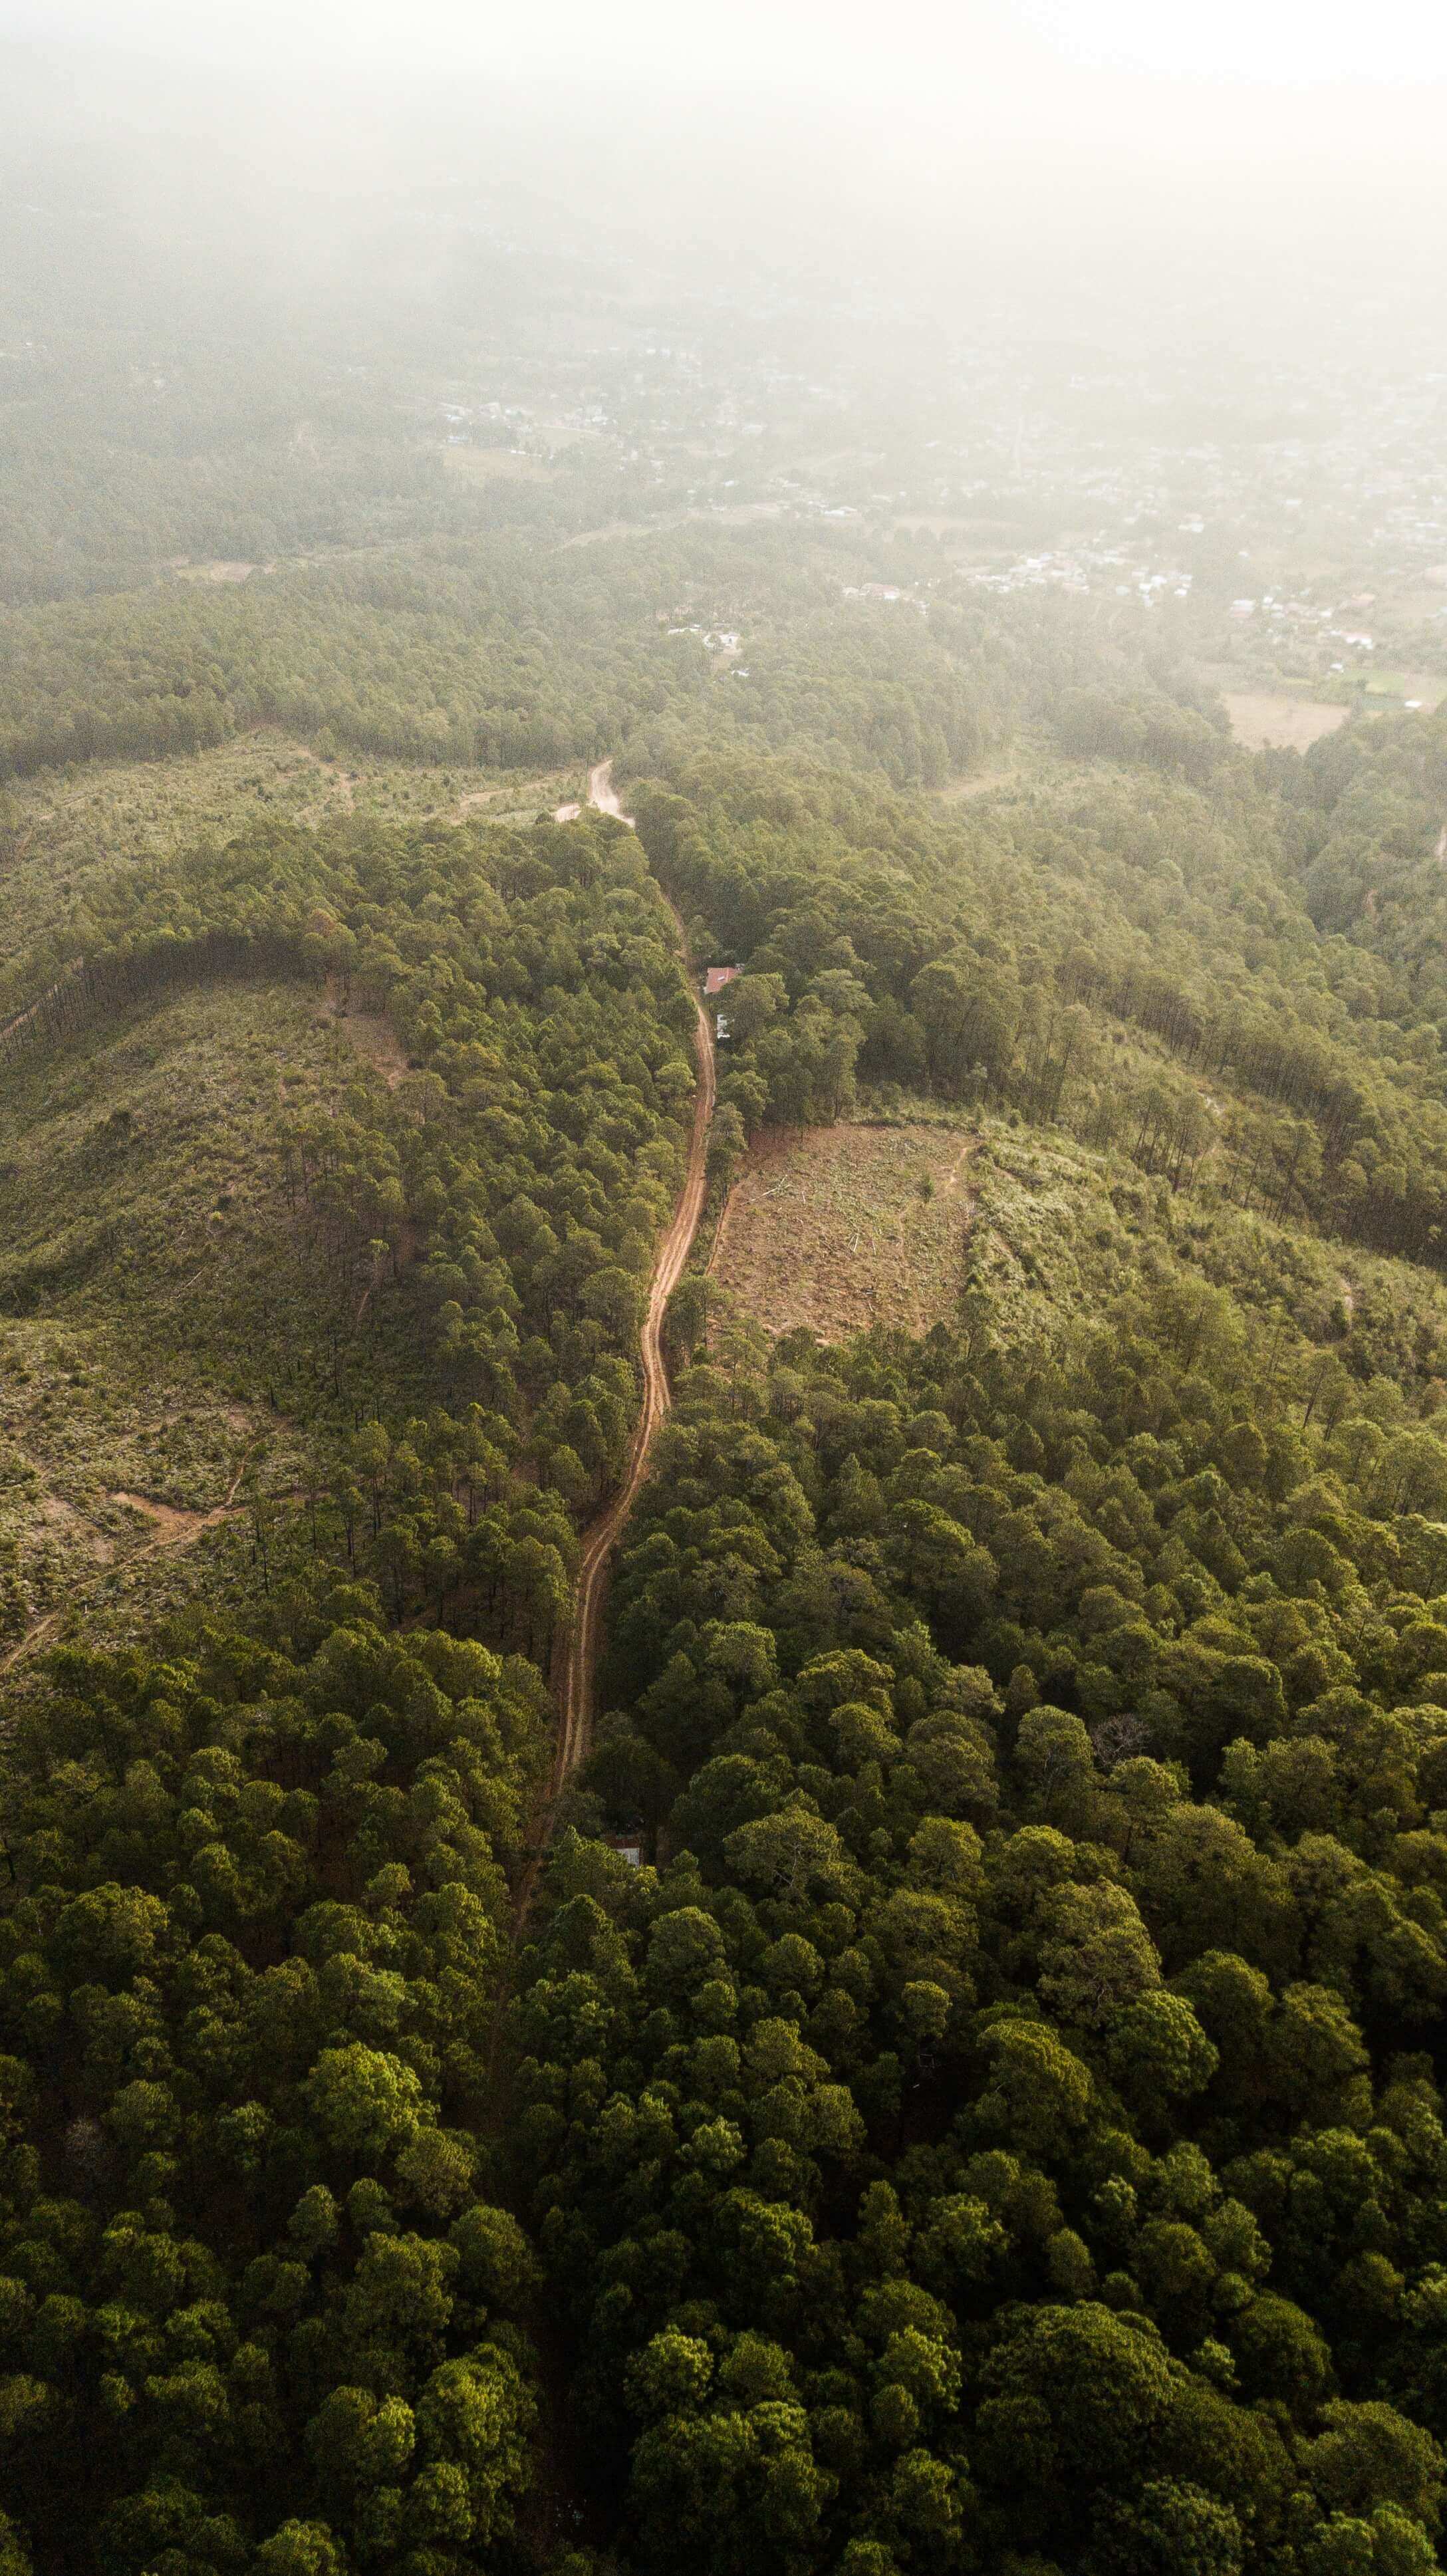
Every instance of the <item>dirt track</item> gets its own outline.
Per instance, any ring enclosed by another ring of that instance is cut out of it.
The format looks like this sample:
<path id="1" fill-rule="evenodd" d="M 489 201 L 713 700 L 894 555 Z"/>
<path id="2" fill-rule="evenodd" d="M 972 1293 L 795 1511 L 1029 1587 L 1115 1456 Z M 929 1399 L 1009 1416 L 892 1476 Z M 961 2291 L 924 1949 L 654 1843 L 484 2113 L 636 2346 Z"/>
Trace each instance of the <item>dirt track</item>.
<path id="1" fill-rule="evenodd" d="M 696 1005 L 697 1090 L 686 1177 L 673 1222 L 660 1248 L 651 1283 L 647 1313 L 639 1339 L 645 1394 L 623 1483 L 585 1537 L 580 1564 L 573 1623 L 557 1685 L 559 1725 L 551 1785 L 554 1798 L 587 1752 L 593 1713 L 593 1692 L 609 1563 L 644 1478 L 651 1445 L 669 1404 L 668 1382 L 660 1348 L 660 1329 L 667 1300 L 683 1271 L 702 1211 L 706 1189 L 705 1154 L 716 1089 L 715 1053 L 711 1020 L 700 1000 Z M 589 773 L 589 802 L 629 823 L 611 786 L 611 762 L 602 762 Z M 683 922 L 669 905 L 681 945 L 684 939 Z"/>
<path id="2" fill-rule="evenodd" d="M 613 763 L 610 759 L 599 763 L 590 769 L 588 779 L 588 802 L 600 810 L 632 826 L 632 818 L 624 813 L 621 803 L 611 781 Z"/>

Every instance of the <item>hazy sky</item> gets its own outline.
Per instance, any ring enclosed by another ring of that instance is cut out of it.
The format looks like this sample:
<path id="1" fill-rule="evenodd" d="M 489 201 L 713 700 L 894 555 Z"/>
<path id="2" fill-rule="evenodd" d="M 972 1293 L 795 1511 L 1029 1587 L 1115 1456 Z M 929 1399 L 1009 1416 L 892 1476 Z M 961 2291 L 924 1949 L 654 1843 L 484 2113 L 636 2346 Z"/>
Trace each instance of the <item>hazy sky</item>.
<path id="1" fill-rule="evenodd" d="M 1365 7 L 1362 0 L 890 0 L 735 0 L 713 10 L 662 0 L 422 0 L 141 0 L 0 0 L 0 26 L 53 43 L 102 41 L 132 51 L 238 61 L 326 61 L 339 70 L 395 63 L 523 70 L 571 62 L 612 67 L 627 77 L 647 68 L 673 78 L 787 83 L 813 78 L 824 90 L 882 73 L 893 87 L 934 69 L 958 80 L 1008 81 L 1074 65 L 1287 85 L 1357 81 L 1403 83 L 1447 77 L 1447 11 L 1438 0 L 1397 0 L 1391 9 Z"/>
<path id="2" fill-rule="evenodd" d="M 1447 275 L 1437 251 L 1447 220 L 1447 0 L 1036 0 L 610 0 L 0 0 L 0 36 L 11 38 L 12 142 L 55 130 L 89 170 L 125 150 L 139 168 L 188 147 L 194 160 L 342 202 L 401 187 L 492 181 L 569 208 L 577 223 L 631 228 L 641 246 L 709 226 L 723 253 L 748 244 L 905 275 L 1036 274 L 1067 310 L 1088 272 L 1098 297 L 1145 295 L 1168 316 L 1202 302 L 1191 282 L 1211 270 L 1276 333 L 1317 320 L 1358 290 L 1435 314 Z"/>
<path id="3" fill-rule="evenodd" d="M 1172 0 L 1022 0 L 1012 15 L 1059 47 L 1068 57 L 1085 63 L 1233 77 L 1289 84 L 1354 77 L 1382 81 L 1412 81 L 1447 73 L 1447 16 L 1435 0 L 1404 0 L 1391 10 L 1373 10 L 1358 0 L 1218 0 L 1172 5 Z"/>

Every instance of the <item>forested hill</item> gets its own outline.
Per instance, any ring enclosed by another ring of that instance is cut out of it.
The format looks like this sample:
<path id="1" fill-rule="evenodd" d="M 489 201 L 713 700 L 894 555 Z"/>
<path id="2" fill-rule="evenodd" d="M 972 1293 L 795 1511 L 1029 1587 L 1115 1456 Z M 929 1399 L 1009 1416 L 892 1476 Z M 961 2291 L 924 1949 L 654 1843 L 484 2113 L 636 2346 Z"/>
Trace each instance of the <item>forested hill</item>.
<path id="1" fill-rule="evenodd" d="M 573 547 L 568 510 L 383 519 L 381 470 L 333 549 L 235 583 L 32 581 L 5 619 L 3 872 L 18 906 L 0 1007 L 0 1677 L 7 1694 L 0 1883 L 0 2498 L 4 2576 L 665 2576 L 1257 2576 L 1430 2576 L 1447 2482 L 1447 2068 L 1447 993 L 1441 974 L 1443 719 L 1354 722 L 1304 757 L 1237 749 L 1212 691 L 1131 612 L 981 598 L 914 540 L 886 563 L 862 530 L 662 525 Z M 707 1265 L 732 1185 L 863 1124 L 883 1143 L 947 1131 L 962 1172 L 945 1314 L 926 1333 L 770 1334 Z M 675 1407 L 613 1572 L 594 1741 L 552 1810 L 553 1689 L 585 1535 L 623 1475 L 640 1403 L 637 1333 L 694 1115 L 692 976 L 731 963 L 704 1236 L 664 1320 Z M 577 805 L 584 763 L 609 754 L 638 829 Z"/>
<path id="2" fill-rule="evenodd" d="M 23 776 L 73 758 L 160 758 L 215 744 L 258 722 L 279 722 L 333 749 L 391 754 L 418 763 L 555 764 L 616 750 L 637 736 L 641 757 L 679 754 L 712 731 L 774 746 L 800 735 L 837 743 L 904 782 L 938 786 L 970 763 L 1018 702 L 1025 678 L 1005 628 L 972 605 L 941 603 L 934 624 L 888 616 L 858 597 L 860 545 L 781 532 L 648 534 L 609 548 L 559 546 L 556 522 L 545 535 L 464 533 L 238 568 L 251 578 L 213 583 L 177 579 L 71 602 L 11 610 L 0 630 L 0 776 Z M 704 639 L 745 625 L 759 645 L 746 661 L 721 662 Z"/>

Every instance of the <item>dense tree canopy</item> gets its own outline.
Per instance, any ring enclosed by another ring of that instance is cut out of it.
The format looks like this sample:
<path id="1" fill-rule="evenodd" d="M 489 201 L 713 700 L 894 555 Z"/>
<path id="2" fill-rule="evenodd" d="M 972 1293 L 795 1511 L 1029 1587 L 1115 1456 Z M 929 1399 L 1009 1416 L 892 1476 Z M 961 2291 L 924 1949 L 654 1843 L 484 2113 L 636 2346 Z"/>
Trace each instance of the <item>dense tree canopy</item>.
<path id="1" fill-rule="evenodd" d="M 1083 612 L 862 594 L 852 543 L 819 530 L 661 527 L 610 552 L 558 543 L 567 514 L 459 513 L 380 431 L 331 521 L 259 434 L 247 510 L 277 514 L 297 561 L 238 586 L 105 589 L 98 535 L 7 619 L 0 731 L 12 775 L 118 754 L 177 757 L 267 721 L 315 745 L 544 772 L 615 752 L 639 823 L 269 824 L 88 873 L 38 906 L 0 1011 L 0 1057 L 65 1081 L 77 1033 L 145 1017 L 190 984 L 273 979 L 386 1041 L 305 1095 L 277 1068 L 265 1147 L 316 1309 L 271 1390 L 313 1443 L 308 1487 L 254 1501 L 258 1607 L 66 1646 L 21 1671 L 0 1786 L 0 2412 L 6 2576 L 451 2576 L 473 2568 L 755 2576 L 1429 2576 L 1444 2502 L 1447 2309 L 1447 1465 L 1440 719 L 1348 728 L 1305 759 L 1234 751 L 1208 692 Z M 556 1675 L 586 1528 L 619 1485 L 639 1411 L 638 1327 L 694 1110 L 693 1005 L 664 893 L 686 918 L 692 963 L 737 962 L 708 1167 L 712 1214 L 759 1132 L 908 1113 L 985 1133 L 955 1312 L 925 1338 L 766 1339 L 697 1266 L 667 1309 L 676 1406 L 613 1577 L 597 1731 L 539 1863 Z M 138 483 L 124 559 L 168 528 L 233 528 L 197 463 Z M 963 804 L 931 795 L 1016 730 L 1034 746 L 1024 780 Z M 28 1319 L 68 1282 L 0 1246 L 0 1310 Z M 1013 1307 L 989 1286 L 1007 1184 L 1018 1215 Z M 24 1644 L 31 1612 L 3 1563 L 5 1619 Z M 1066 1296 L 1035 1248 L 1071 1236 Z"/>
<path id="2" fill-rule="evenodd" d="M 643 2566 L 669 2565 L 680 2527 L 710 2568 L 989 2566 L 1010 2551 L 1073 2567 L 1432 2565 L 1447 2423 L 1424 2368 L 1442 2263 L 1443 2123 L 1432 2048 L 1447 1987 L 1440 1799 L 1447 1776 L 1447 1642 L 1438 1536 L 1354 1483 L 1350 1429 L 1304 1437 L 1278 1416 L 1253 1362 L 1229 1393 L 1182 1369 L 1167 1310 L 1122 1309 L 1026 1384 L 987 1340 L 881 1338 L 827 1353 L 799 1334 L 734 1372 L 692 1371 L 617 1584 L 609 1718 L 589 1775 L 609 1810 L 658 1838 L 659 1869 L 636 1875 L 575 1839 L 561 1851 L 513 2035 L 526 2114 L 520 2175 L 542 2253 L 577 2320 L 580 2406 L 603 2480 L 629 2462 L 618 2506 Z"/>

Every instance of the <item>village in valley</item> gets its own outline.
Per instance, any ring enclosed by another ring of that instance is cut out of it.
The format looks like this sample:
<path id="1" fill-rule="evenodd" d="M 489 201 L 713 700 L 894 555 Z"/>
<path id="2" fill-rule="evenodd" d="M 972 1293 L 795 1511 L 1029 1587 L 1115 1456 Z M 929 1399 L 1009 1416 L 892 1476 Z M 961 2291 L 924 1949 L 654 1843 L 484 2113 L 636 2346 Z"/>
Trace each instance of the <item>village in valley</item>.
<path id="1" fill-rule="evenodd" d="M 1428 337 L 1404 334 L 1372 380 L 1320 347 L 1284 343 L 1246 357 L 1223 342 L 1219 369 L 1206 381 L 1198 352 L 1131 346 L 1106 313 L 1060 341 L 1022 340 L 1007 310 L 948 324 L 884 310 L 855 293 L 792 311 L 777 282 L 742 272 L 709 294 L 682 295 L 661 278 L 655 304 L 613 298 L 592 269 L 560 252 L 554 310 L 536 324 L 478 349 L 476 365 L 414 397 L 418 427 L 438 440 L 451 473 L 583 478 L 598 495 L 599 531 L 701 520 L 810 527 L 871 545 L 876 577 L 839 583 L 846 600 L 927 617 L 934 599 L 1058 592 L 1102 602 L 1110 613 L 1151 619 L 1231 696 L 1333 707 L 1431 708 L 1447 689 L 1447 479 L 1440 470 L 1447 376 Z M 680 614 L 668 633 L 701 641 L 722 674 L 748 678 L 746 607 L 729 620 Z"/>

